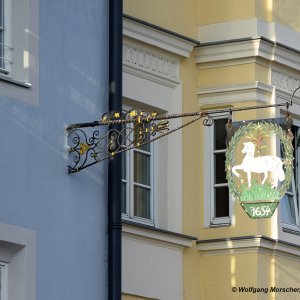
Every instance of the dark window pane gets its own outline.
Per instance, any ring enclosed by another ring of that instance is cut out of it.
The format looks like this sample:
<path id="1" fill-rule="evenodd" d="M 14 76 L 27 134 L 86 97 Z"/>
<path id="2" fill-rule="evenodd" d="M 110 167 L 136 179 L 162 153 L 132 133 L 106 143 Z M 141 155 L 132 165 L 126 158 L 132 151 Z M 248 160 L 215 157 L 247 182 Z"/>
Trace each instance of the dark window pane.
<path id="1" fill-rule="evenodd" d="M 122 179 L 123 179 L 127 180 L 126 175 L 126 157 L 127 153 L 126 152 L 122 152 L 121 154 L 122 166 Z"/>
<path id="2" fill-rule="evenodd" d="M 226 140 L 226 133 L 225 126 L 227 123 L 227 119 L 217 119 L 219 120 L 214 120 L 214 128 L 215 144 L 215 148 L 213 149 L 217 150 L 226 149 L 225 138 Z"/>
<path id="3" fill-rule="evenodd" d="M 225 217 L 229 216 L 229 194 L 228 187 L 218 187 L 216 188 L 215 189 L 215 217 Z"/>
<path id="4" fill-rule="evenodd" d="M 294 196 L 285 194 L 283 198 L 281 199 L 280 203 L 281 207 L 281 211 L 282 221 L 287 224 L 294 225 L 296 225 L 296 220 L 295 209 L 294 204 L 293 197 Z"/>
<path id="5" fill-rule="evenodd" d="M 0 26 L 3 27 L 4 27 L 4 0 L 0 0 Z"/>
<path id="6" fill-rule="evenodd" d="M 227 182 L 226 178 L 225 165 L 225 153 L 216 153 L 218 154 L 214 154 L 215 164 L 215 182 L 213 183 L 225 183 Z"/>
<path id="7" fill-rule="evenodd" d="M 136 151 L 134 153 L 134 180 L 136 183 L 140 183 L 146 185 L 150 185 L 150 156 L 146 154 L 140 153 Z"/>
<path id="8" fill-rule="evenodd" d="M 150 190 L 141 187 L 135 186 L 134 187 L 134 216 L 140 217 L 142 218 L 149 219 L 151 218 L 150 211 Z"/>
<path id="9" fill-rule="evenodd" d="M 122 124 L 121 127 L 121 135 L 119 137 L 119 143 L 124 146 L 121 148 L 126 148 L 124 147 L 128 146 L 128 137 L 127 137 L 129 133 L 129 129 L 126 126 L 126 124 Z"/>
<path id="10" fill-rule="evenodd" d="M 142 145 L 137 148 L 147 152 L 150 152 L 150 144 L 144 144 L 146 145 Z M 144 141 L 148 141 L 149 139 L 146 137 Z"/>
<path id="11" fill-rule="evenodd" d="M 127 200 L 126 197 L 126 190 L 127 184 L 123 182 L 122 181 L 122 186 L 121 201 L 121 212 L 125 214 L 126 212 L 127 214 L 126 207 Z"/>
<path id="12" fill-rule="evenodd" d="M 0 68 L 3 68 L 4 70 L 4 32 L 2 31 L 0 31 Z"/>
<path id="13" fill-rule="evenodd" d="M 1 33 L 0 35 L 0 68 L 4 69 L 4 47 L 2 46 L 3 40 L 1 37 Z"/>

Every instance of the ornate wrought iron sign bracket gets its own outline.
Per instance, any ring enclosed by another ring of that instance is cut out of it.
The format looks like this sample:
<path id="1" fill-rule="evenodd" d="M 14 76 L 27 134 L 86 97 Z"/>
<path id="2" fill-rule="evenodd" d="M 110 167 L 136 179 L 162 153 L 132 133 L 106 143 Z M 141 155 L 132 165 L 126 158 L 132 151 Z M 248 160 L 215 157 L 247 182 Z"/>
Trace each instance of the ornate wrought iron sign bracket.
<path id="1" fill-rule="evenodd" d="M 104 160 L 113 157 L 118 154 L 143 145 L 147 144 L 181 129 L 203 118 L 203 124 L 206 126 L 211 126 L 213 121 L 210 115 L 204 112 L 189 113 L 183 114 L 163 115 L 159 115 L 155 112 L 149 113 L 134 109 L 124 113 L 116 112 L 107 113 L 102 116 L 102 120 L 89 123 L 74 124 L 67 127 L 70 164 L 68 167 L 68 173 L 74 173 Z M 194 117 L 194 118 L 178 127 L 170 129 L 168 120 L 181 117 Z M 121 124 L 121 130 L 116 130 L 110 126 L 116 124 Z M 108 126 L 108 130 L 100 130 L 103 126 Z M 93 131 L 94 127 L 101 127 Z"/>
<path id="2" fill-rule="evenodd" d="M 68 173 L 75 173 L 97 163 L 113 157 L 118 154 L 129 150 L 152 142 L 190 125 L 202 119 L 204 127 L 213 125 L 213 119 L 212 115 L 230 113 L 238 111 L 284 106 L 288 108 L 290 102 L 279 104 L 248 107 L 186 113 L 159 115 L 155 112 L 149 113 L 134 109 L 124 113 L 118 112 L 110 112 L 103 115 L 101 120 L 88 123 L 73 124 L 66 127 L 67 133 L 69 158 Z M 175 128 L 170 128 L 169 119 L 187 118 L 192 116 L 192 119 Z M 120 124 L 122 129 L 118 130 L 111 127 L 115 124 Z"/>

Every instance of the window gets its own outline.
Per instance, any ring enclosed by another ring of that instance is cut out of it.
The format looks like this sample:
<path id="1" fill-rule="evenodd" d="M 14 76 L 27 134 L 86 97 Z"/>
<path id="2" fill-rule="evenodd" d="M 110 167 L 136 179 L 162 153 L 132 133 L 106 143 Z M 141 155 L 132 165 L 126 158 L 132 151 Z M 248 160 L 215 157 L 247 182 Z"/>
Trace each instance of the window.
<path id="1" fill-rule="evenodd" d="M 300 149 L 300 127 L 294 126 L 292 127 L 294 138 L 293 142 L 294 150 L 294 175 L 289 189 L 281 200 L 280 202 L 281 214 L 281 218 L 283 225 L 283 229 L 291 230 L 300 231 L 299 225 L 299 198 L 300 176 L 299 171 Z"/>
<path id="2" fill-rule="evenodd" d="M 4 69 L 4 34 L 5 29 L 4 24 L 4 0 L 0 0 L 0 69 Z"/>
<path id="3" fill-rule="evenodd" d="M 10 57 L 12 48 L 10 45 L 10 17 L 10 1 L 8 0 L 0 0 L 0 73 L 8 75 L 11 68 L 11 66 L 12 62 Z"/>
<path id="4" fill-rule="evenodd" d="M 7 268 L 6 264 L 0 262 L 0 300 L 5 300 L 6 298 L 6 289 L 7 291 L 6 284 L 6 268 Z"/>
<path id="5" fill-rule="evenodd" d="M 23 101 L 34 102 L 38 101 L 38 67 L 39 55 L 38 51 L 39 43 L 39 0 L 24 0 L 20 1 L 10 0 L 0 0 L 0 87 L 3 95 Z M 22 92 L 18 91 L 18 87 L 22 88 Z M 23 89 L 24 86 L 29 89 Z M 13 87 L 10 83 L 14 83 Z"/>
<path id="6" fill-rule="evenodd" d="M 205 191 L 205 226 L 218 225 L 230 225 L 230 202 L 228 186 L 225 169 L 225 161 L 226 143 L 225 145 L 226 133 L 225 126 L 228 120 L 229 119 L 223 117 L 214 119 L 214 124 L 210 127 L 205 127 L 204 136 L 205 145 L 204 152 L 204 159 L 205 173 L 204 177 Z"/>
<path id="7" fill-rule="evenodd" d="M 8 56 L 8 52 L 9 48 L 6 44 L 6 40 L 7 40 L 6 36 L 7 30 L 7 16 L 5 15 L 7 11 L 6 6 L 5 0 L 0 0 L 0 72 L 3 73 L 8 74 L 8 62 L 9 64 Z"/>
<path id="8" fill-rule="evenodd" d="M 122 210 L 123 218 L 127 218 L 133 220 L 144 223 L 153 223 L 153 144 L 149 144 L 143 145 L 126 152 L 122 153 Z M 127 128 L 123 128 L 130 137 L 132 141 L 140 129 L 136 126 L 134 128 L 127 125 Z"/>
<path id="9" fill-rule="evenodd" d="M 0 223 L 0 300 L 36 300 L 36 233 L 29 229 L 8 224 Z"/>

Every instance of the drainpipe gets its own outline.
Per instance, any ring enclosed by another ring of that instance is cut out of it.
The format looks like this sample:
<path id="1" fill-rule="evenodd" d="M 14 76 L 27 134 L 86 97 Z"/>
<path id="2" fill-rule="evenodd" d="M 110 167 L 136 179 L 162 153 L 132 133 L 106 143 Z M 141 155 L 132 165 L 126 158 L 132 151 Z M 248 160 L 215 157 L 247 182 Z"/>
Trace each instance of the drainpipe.
<path id="1" fill-rule="evenodd" d="M 122 232 L 121 213 L 121 155 L 116 155 L 113 159 L 109 161 L 108 180 L 108 300 L 121 300 L 121 237 Z M 122 28 L 123 6 L 122 0 L 110 0 L 109 3 L 109 111 L 122 111 Z M 114 128 L 120 131 L 121 129 L 120 125 L 114 125 L 110 128 Z"/>

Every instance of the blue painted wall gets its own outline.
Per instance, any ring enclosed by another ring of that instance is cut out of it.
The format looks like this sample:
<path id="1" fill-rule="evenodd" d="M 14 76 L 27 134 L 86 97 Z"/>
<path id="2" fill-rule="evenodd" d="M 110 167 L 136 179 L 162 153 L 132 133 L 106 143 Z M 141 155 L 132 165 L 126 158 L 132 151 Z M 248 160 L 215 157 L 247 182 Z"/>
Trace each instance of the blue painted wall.
<path id="1" fill-rule="evenodd" d="M 35 230 L 37 235 L 37 300 L 102 300 L 107 299 L 106 263 L 107 249 L 107 163 L 99 164 L 76 174 L 67 175 L 68 158 L 66 148 L 66 137 L 64 126 L 68 124 L 97 120 L 108 108 L 108 12 L 107 1 L 91 0 L 40 0 L 39 7 L 39 98 L 37 104 L 28 104 L 21 101 L 8 99 L 0 95 L 0 126 L 1 130 L 0 163 L 1 192 L 0 211 L 0 222 L 17 225 Z"/>

